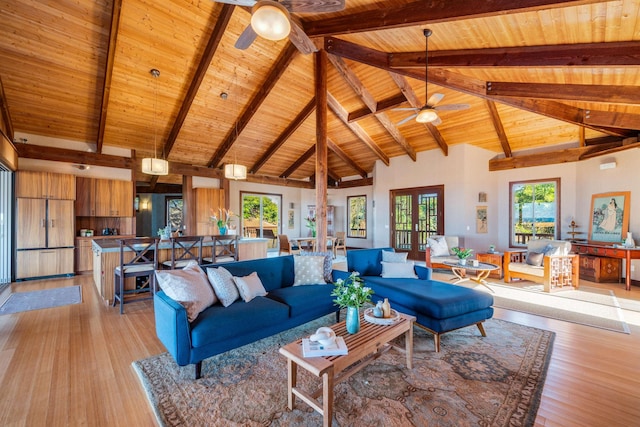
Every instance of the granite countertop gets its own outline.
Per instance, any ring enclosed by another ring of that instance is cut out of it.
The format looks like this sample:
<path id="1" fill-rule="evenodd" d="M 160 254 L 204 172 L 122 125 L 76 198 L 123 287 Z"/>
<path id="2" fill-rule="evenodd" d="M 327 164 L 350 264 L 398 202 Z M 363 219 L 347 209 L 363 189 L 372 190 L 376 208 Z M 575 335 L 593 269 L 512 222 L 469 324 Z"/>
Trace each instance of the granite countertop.
<path id="1" fill-rule="evenodd" d="M 111 236 L 111 238 L 93 238 L 92 245 L 93 251 L 98 253 L 105 252 L 118 252 L 120 248 L 119 240 L 112 237 L 131 238 L 126 236 Z M 267 242 L 271 239 L 259 238 L 242 238 L 237 241 L 241 244 L 261 242 Z M 171 249 L 171 244 L 169 240 L 163 240 L 159 242 L 158 249 Z M 203 246 L 211 246 L 213 241 L 209 238 L 205 238 L 203 242 Z M 236 236 L 230 235 L 230 239 Z"/>

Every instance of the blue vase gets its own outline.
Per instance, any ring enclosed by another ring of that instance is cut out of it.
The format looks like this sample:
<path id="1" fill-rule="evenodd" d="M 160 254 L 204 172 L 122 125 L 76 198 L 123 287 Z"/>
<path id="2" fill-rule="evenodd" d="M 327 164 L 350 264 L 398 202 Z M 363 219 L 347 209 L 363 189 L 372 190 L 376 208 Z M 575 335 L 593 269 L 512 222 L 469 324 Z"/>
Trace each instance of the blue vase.
<path id="1" fill-rule="evenodd" d="M 347 307 L 346 320 L 346 328 L 348 333 L 353 334 L 357 333 L 360 329 L 360 322 L 359 309 L 356 307 Z"/>
<path id="2" fill-rule="evenodd" d="M 226 235 L 227 231 L 227 227 L 225 226 L 221 227 L 219 227 L 219 231 L 220 235 Z"/>

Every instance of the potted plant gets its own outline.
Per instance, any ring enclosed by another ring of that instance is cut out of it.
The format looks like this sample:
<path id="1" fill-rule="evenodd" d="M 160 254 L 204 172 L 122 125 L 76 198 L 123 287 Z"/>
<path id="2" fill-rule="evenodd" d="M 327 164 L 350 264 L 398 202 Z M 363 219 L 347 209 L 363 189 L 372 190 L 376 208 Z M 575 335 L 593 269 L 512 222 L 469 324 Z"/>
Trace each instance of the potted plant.
<path id="1" fill-rule="evenodd" d="M 312 236 L 312 237 L 316 237 L 316 218 L 314 217 L 307 217 L 306 220 L 306 226 L 311 230 Z"/>
<path id="2" fill-rule="evenodd" d="M 230 210 L 218 208 L 219 213 L 217 216 L 211 209 L 211 220 L 216 224 L 221 235 L 226 235 L 227 231 L 230 226 L 230 224 L 232 217 L 237 216 Z"/>
<path id="3" fill-rule="evenodd" d="M 352 334 L 357 333 L 360 328 L 360 322 L 359 309 L 364 304 L 371 301 L 371 296 L 374 292 L 371 288 L 363 285 L 363 281 L 358 272 L 354 271 L 346 280 L 338 279 L 334 284 L 334 288 L 331 294 L 335 298 L 334 303 L 340 307 L 347 309 L 346 320 L 346 327 L 348 332 Z"/>
<path id="4" fill-rule="evenodd" d="M 467 248 L 453 247 L 451 250 L 455 253 L 459 260 L 460 265 L 466 265 L 467 258 L 469 258 L 472 254 L 473 250 Z"/>

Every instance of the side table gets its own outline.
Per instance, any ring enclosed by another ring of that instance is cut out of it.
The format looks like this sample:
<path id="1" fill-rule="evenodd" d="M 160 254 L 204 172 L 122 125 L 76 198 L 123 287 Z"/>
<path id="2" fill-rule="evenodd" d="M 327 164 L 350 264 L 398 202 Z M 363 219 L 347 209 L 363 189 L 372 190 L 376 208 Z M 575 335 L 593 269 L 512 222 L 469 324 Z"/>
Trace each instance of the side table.
<path id="1" fill-rule="evenodd" d="M 480 262 L 492 264 L 498 266 L 498 269 L 494 270 L 489 273 L 489 277 L 499 279 L 503 279 L 503 271 L 504 253 L 495 252 L 493 253 L 477 253 L 476 258 Z"/>

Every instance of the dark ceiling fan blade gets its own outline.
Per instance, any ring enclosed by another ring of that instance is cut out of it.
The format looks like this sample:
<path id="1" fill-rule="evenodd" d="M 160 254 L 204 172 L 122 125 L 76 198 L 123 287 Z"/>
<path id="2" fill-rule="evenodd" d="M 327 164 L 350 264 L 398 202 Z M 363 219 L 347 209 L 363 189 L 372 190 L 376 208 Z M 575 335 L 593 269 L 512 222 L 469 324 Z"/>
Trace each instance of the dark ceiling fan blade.
<path id="1" fill-rule="evenodd" d="M 256 4 L 256 0 L 213 0 L 214 2 L 223 3 L 239 6 L 244 6 L 251 7 Z"/>
<path id="2" fill-rule="evenodd" d="M 318 49 L 314 43 L 306 34 L 302 28 L 302 26 L 297 18 L 290 15 L 291 29 L 289 36 L 290 40 L 302 54 L 309 54 L 317 51 Z"/>
<path id="3" fill-rule="evenodd" d="M 250 23 L 246 28 L 241 34 L 237 40 L 234 46 L 238 49 L 243 50 L 247 49 L 255 40 L 257 37 L 257 33 L 253 29 Z"/>
<path id="4" fill-rule="evenodd" d="M 433 107 L 439 103 L 444 97 L 444 94 L 438 93 L 434 93 L 427 101 L 426 105 Z"/>
<path id="5" fill-rule="evenodd" d="M 298 13 L 318 13 L 335 12 L 343 10 L 345 7 L 345 0 L 283 0 L 279 2 L 291 12 Z"/>
<path id="6" fill-rule="evenodd" d="M 409 116 L 397 123 L 397 126 L 399 126 L 415 118 L 418 114 L 419 113 L 416 113 Z"/>
<path id="7" fill-rule="evenodd" d="M 442 111 L 453 111 L 469 109 L 471 105 L 467 104 L 448 104 L 440 106 L 434 107 L 435 110 Z"/>

